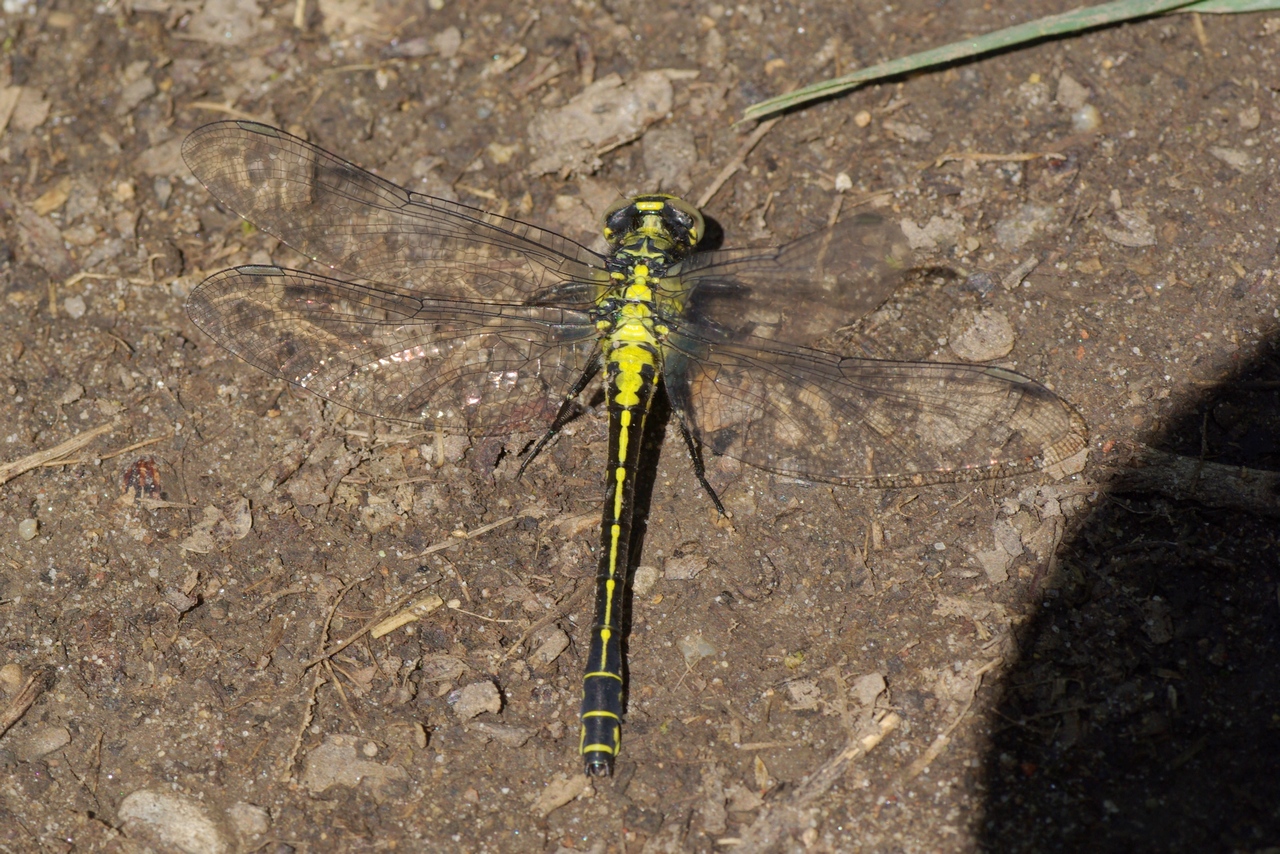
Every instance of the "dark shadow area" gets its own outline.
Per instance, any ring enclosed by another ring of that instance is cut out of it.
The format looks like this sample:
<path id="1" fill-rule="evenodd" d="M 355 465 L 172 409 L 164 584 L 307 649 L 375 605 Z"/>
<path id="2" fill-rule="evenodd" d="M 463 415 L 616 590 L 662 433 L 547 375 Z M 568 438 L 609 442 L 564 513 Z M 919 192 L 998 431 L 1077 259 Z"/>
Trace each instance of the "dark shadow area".
<path id="1" fill-rule="evenodd" d="M 1263 850 L 1280 843 L 1280 559 L 1274 480 L 1280 455 L 1280 359 L 1274 345 L 1176 417 L 1154 444 L 1121 470 L 1091 516 L 1059 552 L 1059 567 L 1036 616 L 1020 638 L 1021 657 L 1002 689 L 987 761 L 988 800 L 982 847 L 990 851 L 1206 852 Z"/>

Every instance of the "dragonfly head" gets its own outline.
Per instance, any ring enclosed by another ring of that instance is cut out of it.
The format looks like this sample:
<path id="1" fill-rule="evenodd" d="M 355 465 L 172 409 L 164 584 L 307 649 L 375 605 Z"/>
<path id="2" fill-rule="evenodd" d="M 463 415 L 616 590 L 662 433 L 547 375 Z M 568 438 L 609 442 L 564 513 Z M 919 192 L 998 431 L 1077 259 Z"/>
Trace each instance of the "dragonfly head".
<path id="1" fill-rule="evenodd" d="M 689 254 L 704 234 L 704 221 L 699 211 L 687 202 L 667 194 L 648 194 L 634 197 L 617 203 L 607 211 L 604 217 L 603 233 L 610 246 L 617 247 L 631 241 L 648 239 L 681 256 Z"/>

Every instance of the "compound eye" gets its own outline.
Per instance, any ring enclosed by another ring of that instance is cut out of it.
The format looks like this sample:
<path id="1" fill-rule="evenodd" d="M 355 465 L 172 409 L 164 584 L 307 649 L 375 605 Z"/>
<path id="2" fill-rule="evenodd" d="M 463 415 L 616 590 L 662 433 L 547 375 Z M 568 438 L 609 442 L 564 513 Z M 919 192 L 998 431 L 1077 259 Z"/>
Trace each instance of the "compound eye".
<path id="1" fill-rule="evenodd" d="M 603 218 L 604 228 L 604 236 L 608 242 L 614 243 L 623 235 L 636 228 L 636 211 L 632 200 L 624 200 L 609 208 L 605 213 Z"/>
<path id="2" fill-rule="evenodd" d="M 697 209 L 680 199 L 672 197 L 668 200 L 665 207 L 667 214 L 671 220 L 679 225 L 682 232 L 688 235 L 688 242 L 690 246 L 695 246 L 704 234 L 704 221 L 702 215 Z"/>

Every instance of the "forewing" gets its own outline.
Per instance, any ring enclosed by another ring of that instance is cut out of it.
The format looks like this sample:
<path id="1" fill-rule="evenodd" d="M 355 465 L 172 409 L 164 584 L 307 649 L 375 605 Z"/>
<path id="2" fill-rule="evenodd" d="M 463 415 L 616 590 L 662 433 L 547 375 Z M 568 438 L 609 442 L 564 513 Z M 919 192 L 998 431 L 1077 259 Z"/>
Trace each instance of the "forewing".
<path id="1" fill-rule="evenodd" d="M 703 447 L 761 468 L 799 478 L 861 486 L 900 486 L 1004 476 L 1032 470 L 1061 461 L 1084 448 L 1088 431 L 1076 411 L 1035 381 L 1004 369 L 979 366 L 856 359 L 760 341 L 740 343 L 712 342 L 676 332 L 668 339 L 667 380 L 675 408 L 683 414 Z"/>
<path id="2" fill-rule="evenodd" d="M 220 272 L 194 289 L 187 303 L 192 321 L 224 347 L 262 370 L 359 412 L 475 435 L 492 435 L 543 427 L 555 417 L 565 395 L 596 358 L 595 327 L 585 314 L 558 308 L 424 299 L 406 292 L 346 282 L 272 266 L 246 266 Z"/>
<path id="3" fill-rule="evenodd" d="M 894 291 L 911 262 L 907 240 L 897 224 L 865 213 L 779 247 L 759 250 L 733 250 L 702 253 L 692 257 L 679 276 L 688 290 L 686 316 L 693 322 L 715 330 L 727 340 L 748 336 L 800 345 L 810 345 L 839 328 L 852 323 L 876 309 Z"/>
<path id="4" fill-rule="evenodd" d="M 202 126 L 185 139 L 181 152 L 190 169 L 215 197 L 241 216 L 317 262 L 365 279 L 413 289 L 442 298 L 504 303 L 545 301 L 548 294 L 568 294 L 586 308 L 594 295 L 592 286 L 607 277 L 600 273 L 603 258 L 561 235 L 453 202 L 412 193 L 285 132 L 253 122 L 229 121 Z"/>

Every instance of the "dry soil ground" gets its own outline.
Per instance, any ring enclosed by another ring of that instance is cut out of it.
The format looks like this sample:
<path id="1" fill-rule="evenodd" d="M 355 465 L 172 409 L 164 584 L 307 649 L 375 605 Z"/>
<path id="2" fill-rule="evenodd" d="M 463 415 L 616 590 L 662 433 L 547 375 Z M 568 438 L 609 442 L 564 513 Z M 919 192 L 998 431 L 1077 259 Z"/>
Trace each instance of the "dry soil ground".
<path id="1" fill-rule="evenodd" d="M 739 4 L 332 0 L 304 13 L 282 0 L 4 2 L 0 67 L 0 461 L 13 462 L 103 426 L 87 445 L 0 484 L 0 690 L 14 723 L 0 741 L 0 843 L 6 851 L 168 850 L 705 851 L 1261 851 L 1280 843 L 1280 618 L 1275 537 L 1277 238 L 1280 233 L 1280 18 L 1171 16 L 1088 33 L 869 88 L 786 116 L 742 156 L 750 130 L 731 126 L 748 103 L 820 78 L 1067 8 L 1062 3 Z M 878 492 L 836 489 L 715 465 L 735 522 L 720 525 L 674 436 L 656 466 L 628 644 L 631 687 L 624 754 L 615 777 L 586 786 L 578 772 L 576 718 L 605 442 L 603 418 L 584 416 L 517 482 L 513 463 L 522 443 L 462 442 L 354 416 L 230 358 L 186 319 L 184 297 L 208 273 L 239 263 L 300 258 L 217 205 L 187 172 L 176 147 L 199 124 L 248 116 L 289 128 L 399 183 L 516 215 L 591 241 L 597 213 L 622 194 L 660 187 L 697 197 L 741 157 L 707 206 L 731 244 L 791 237 L 823 224 L 835 199 L 907 222 L 929 271 L 877 316 L 875 343 L 891 354 L 953 361 L 977 311 L 1009 321 L 999 362 L 1043 381 L 1076 406 L 1091 427 L 1090 461 L 1081 474 Z M 562 108 L 609 77 L 657 86 L 654 114 L 600 111 L 612 134 L 569 157 Z M 317 654 L 402 603 L 433 593 L 458 604 L 310 666 Z M 865 754 L 841 752 L 869 734 L 884 733 Z"/>

